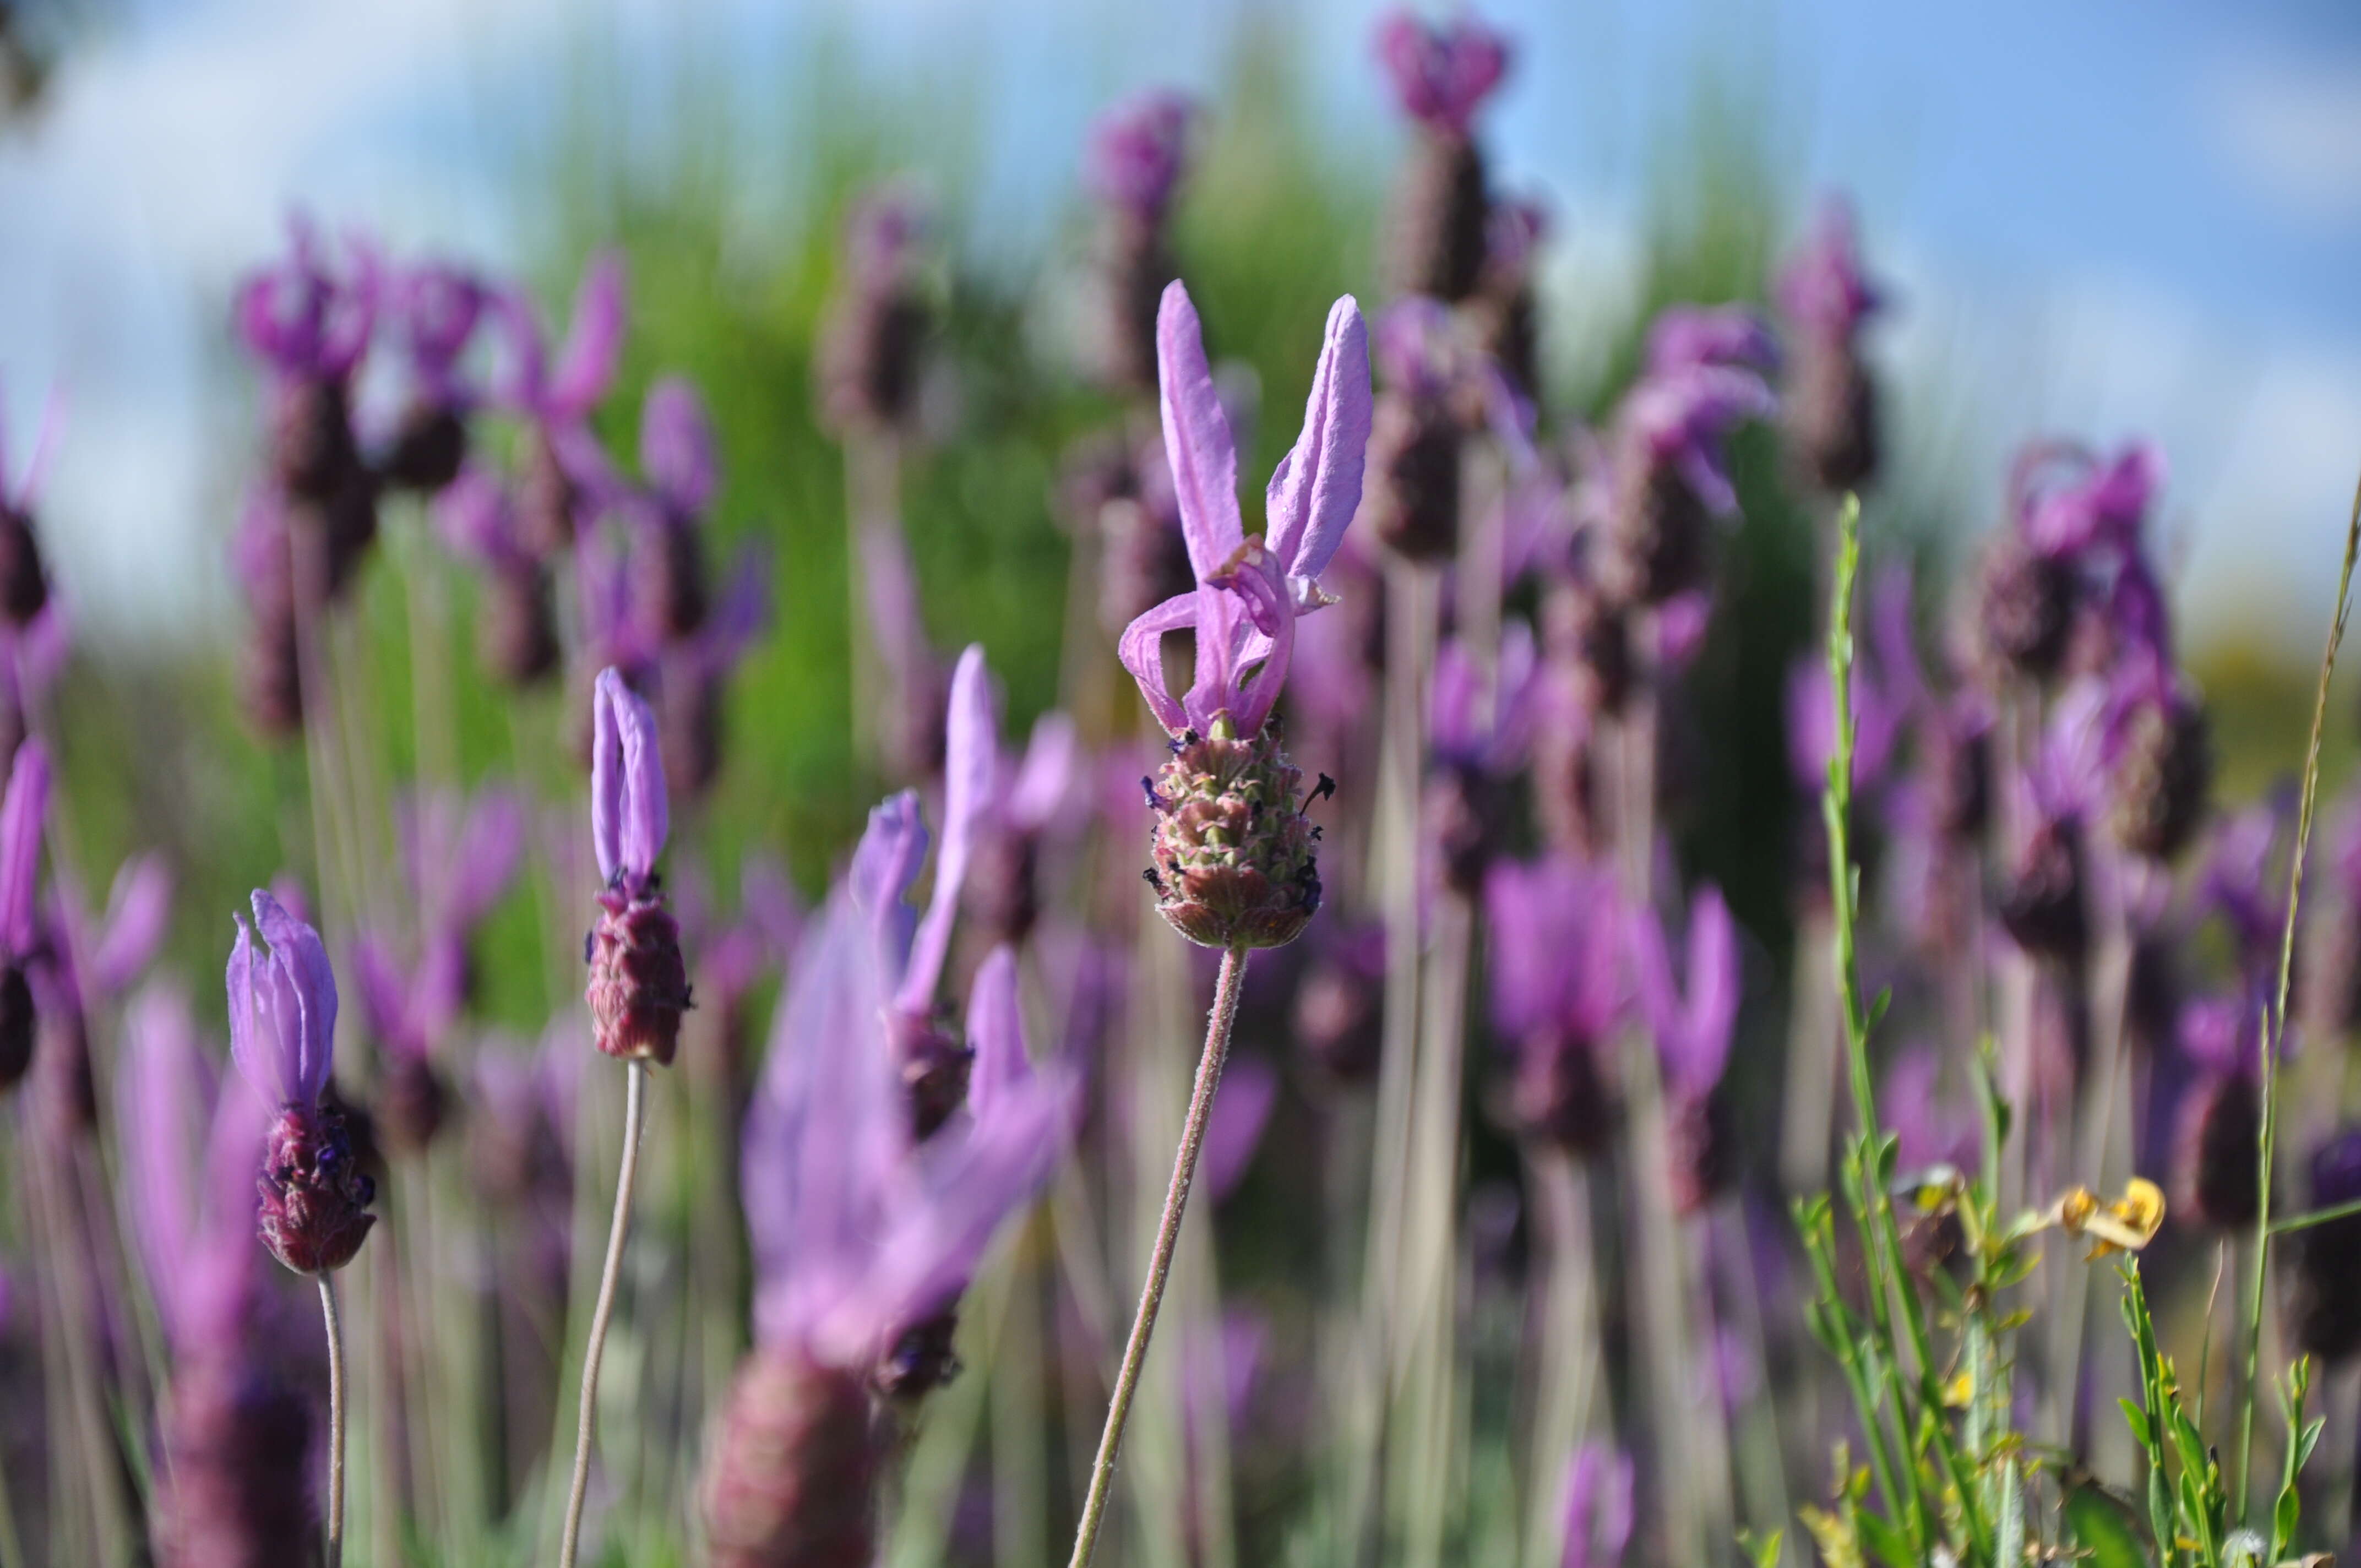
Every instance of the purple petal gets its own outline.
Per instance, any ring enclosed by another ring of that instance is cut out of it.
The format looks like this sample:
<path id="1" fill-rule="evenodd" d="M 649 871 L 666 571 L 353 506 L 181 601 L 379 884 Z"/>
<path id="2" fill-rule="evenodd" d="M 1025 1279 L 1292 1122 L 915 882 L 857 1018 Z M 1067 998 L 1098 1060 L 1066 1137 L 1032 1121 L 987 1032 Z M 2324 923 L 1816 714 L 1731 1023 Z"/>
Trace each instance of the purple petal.
<path id="1" fill-rule="evenodd" d="M 150 853 L 127 861 L 116 874 L 104 929 L 90 960 L 91 983 L 97 995 L 109 996 L 123 992 L 152 959 L 169 924 L 175 879 L 161 855 Z"/>
<path id="2" fill-rule="evenodd" d="M 1153 715 L 1169 733 L 1178 736 L 1190 725 L 1182 705 L 1171 696 L 1162 663 L 1161 642 L 1165 633 L 1195 625 L 1200 595 L 1194 590 L 1177 595 L 1135 619 L 1126 629 L 1118 642 L 1118 657 L 1137 685 Z"/>
<path id="3" fill-rule="evenodd" d="M 1377 41 L 1380 60 L 1403 113 L 1442 133 L 1464 134 L 1475 112 L 1508 70 L 1508 49 L 1505 38 L 1473 16 L 1464 14 L 1449 22 L 1430 26 L 1407 9 L 1389 13 L 1379 24 Z"/>
<path id="4" fill-rule="evenodd" d="M 914 931 L 915 913 L 906 900 L 924 861 L 928 839 L 917 791 L 905 789 L 872 808 L 863 835 L 857 846 L 846 878 L 848 897 L 871 923 L 875 941 L 875 959 L 883 974 L 893 977 L 904 972 Z"/>
<path id="5" fill-rule="evenodd" d="M 898 521 L 862 530 L 860 547 L 871 632 L 880 657 L 897 692 L 907 695 L 917 690 L 934 656 L 927 637 L 917 579 Z"/>
<path id="6" fill-rule="evenodd" d="M 377 1042 L 399 1053 L 412 1044 L 410 1023 L 410 980 L 382 944 L 365 934 L 354 940 L 348 955 L 365 1027 Z"/>
<path id="7" fill-rule="evenodd" d="M 1033 1072 L 1025 1037 L 1015 949 L 1005 944 L 994 948 L 979 968 L 972 983 L 967 1026 L 968 1041 L 974 1053 L 968 1089 L 968 1109 L 977 1121 L 986 1123 L 1030 1086 Z"/>
<path id="8" fill-rule="evenodd" d="M 1023 830 L 1038 832 L 1063 814 L 1080 769 L 1082 745 L 1071 717 L 1054 709 L 1037 719 L 1021 764 L 1006 788 L 1001 812 L 1007 820 Z"/>
<path id="9" fill-rule="evenodd" d="M 494 470 L 471 461 L 432 501 L 437 532 L 449 549 L 486 565 L 503 565 L 523 559 L 516 540 L 513 509 L 506 486 Z"/>
<path id="10" fill-rule="evenodd" d="M 663 378 L 649 390 L 643 407 L 641 437 L 641 469 L 674 518 L 692 518 L 703 511 L 718 483 L 713 433 L 705 409 L 694 388 L 682 378 Z"/>
<path id="11" fill-rule="evenodd" d="M 652 711 L 611 665 L 598 674 L 595 692 L 592 802 L 593 837 L 601 874 L 611 886 L 620 876 L 626 883 L 645 883 L 668 835 L 668 809 L 658 734 Z"/>
<path id="12" fill-rule="evenodd" d="M 291 1100 L 307 1103 L 316 1102 L 331 1073 L 338 1002 L 336 983 L 326 952 L 315 929 L 289 913 L 268 891 L 257 889 L 251 896 L 257 928 L 271 949 L 270 965 L 284 975 L 296 1010 L 291 1018 L 281 1010 L 282 1031 L 289 1023 L 294 1027 L 282 1033 L 281 1051 L 286 1054 L 285 1085 Z"/>
<path id="13" fill-rule="evenodd" d="M 206 1098 L 205 1072 L 185 995 L 169 983 L 146 987 L 125 1012 L 125 1050 L 116 1088 L 119 1148 L 125 1164 L 130 1215 L 148 1278 L 168 1332 L 178 1332 L 178 1291 L 196 1225 L 190 1184 L 193 1160 L 192 1120 Z"/>
<path id="14" fill-rule="evenodd" d="M 445 894 L 445 923 L 460 932 L 476 926 L 511 884 L 522 858 L 525 824 L 523 802 L 511 791 L 495 787 L 480 791 L 471 805 L 460 834 Z"/>
<path id="15" fill-rule="evenodd" d="M 1569 1464 L 1564 1517 L 1565 1542 L 1561 1568 L 1613 1568 L 1621 1563 L 1634 1524 L 1634 1468 L 1629 1457 L 1595 1443 L 1584 1443 Z"/>
<path id="16" fill-rule="evenodd" d="M 603 396 L 614 378 L 625 325 L 625 270 L 621 256 L 606 250 L 593 258 L 576 296 L 571 330 L 544 393 L 544 410 L 551 419 L 568 422 L 580 419 Z"/>
<path id="17" fill-rule="evenodd" d="M 928 910 L 919 926 L 895 997 L 895 1006 L 916 1016 L 928 1011 L 946 957 L 979 818 L 991 804 L 998 758 L 997 727 L 990 675 L 981 644 L 971 644 L 961 656 L 951 684 L 947 721 L 943 830 Z"/>
<path id="18" fill-rule="evenodd" d="M 261 1100 L 273 1107 L 291 1101 L 279 1042 L 278 1021 L 282 1010 L 263 1005 L 266 992 L 275 995 L 280 977 L 266 955 L 256 954 L 249 927 L 242 915 L 233 916 L 238 931 L 226 971 L 227 1019 L 233 1059 L 241 1076 Z"/>
<path id="19" fill-rule="evenodd" d="M 1242 684 L 1202 692 L 1202 717 L 1210 729 L 1210 720 L 1222 710 L 1229 710 L 1241 736 L 1258 732 L 1274 707 L 1290 667 L 1297 613 L 1287 583 L 1279 574 L 1257 539 L 1243 547 L 1235 565 L 1207 586 L 1235 599 L 1261 635 L 1249 640 L 1228 661 L 1231 681 L 1236 671 L 1250 670 Z M 1218 662 L 1207 669 L 1200 648 L 1200 676 L 1190 695 L 1193 703 L 1201 698 L 1201 691 L 1221 676 L 1223 666 Z"/>
<path id="20" fill-rule="evenodd" d="M 818 1296 L 869 1255 L 884 1221 L 882 1203 L 890 1179 L 908 1151 L 908 1135 L 900 1084 L 881 1026 L 882 991 L 866 916 L 840 892 L 798 952 L 779 1007 L 762 1078 L 746 1120 L 741 1156 L 741 1188 L 756 1274 L 756 1337 L 774 1345 L 800 1339 Z"/>
<path id="21" fill-rule="evenodd" d="M 1085 156 L 1084 181 L 1093 194 L 1151 224 L 1164 214 L 1185 164 L 1188 133 L 1197 115 L 1192 99 L 1170 91 L 1149 91 L 1108 111 L 1092 126 Z"/>
<path id="22" fill-rule="evenodd" d="M 1217 572 L 1244 541 L 1236 494 L 1236 457 L 1234 439 L 1205 356 L 1199 317 L 1183 284 L 1176 279 L 1163 293 L 1158 322 L 1160 407 L 1165 445 L 1192 570 L 1200 581 Z"/>
<path id="23" fill-rule="evenodd" d="M 4 799 L 0 797 L 0 938 L 6 941 L 11 955 L 20 960 L 31 952 L 37 935 L 37 896 L 40 855 L 51 782 L 51 769 L 46 746 L 37 737 L 24 740 L 16 750 Z"/>
<path id="24" fill-rule="evenodd" d="M 1358 507 L 1372 414 L 1367 330 L 1355 300 L 1349 294 L 1336 301 L 1329 314 L 1300 438 L 1275 473 L 1267 499 L 1269 549 L 1295 588 L 1299 607 L 1317 602 L 1316 580 L 1334 553 Z"/>
<path id="25" fill-rule="evenodd" d="M 1279 1079 L 1276 1070 L 1260 1058 L 1243 1056 L 1233 1058 L 1226 1067 L 1208 1119 L 1201 1157 L 1200 1177 L 1209 1200 L 1217 1204 L 1225 1199 L 1243 1179 L 1257 1149 L 1277 1099 Z"/>

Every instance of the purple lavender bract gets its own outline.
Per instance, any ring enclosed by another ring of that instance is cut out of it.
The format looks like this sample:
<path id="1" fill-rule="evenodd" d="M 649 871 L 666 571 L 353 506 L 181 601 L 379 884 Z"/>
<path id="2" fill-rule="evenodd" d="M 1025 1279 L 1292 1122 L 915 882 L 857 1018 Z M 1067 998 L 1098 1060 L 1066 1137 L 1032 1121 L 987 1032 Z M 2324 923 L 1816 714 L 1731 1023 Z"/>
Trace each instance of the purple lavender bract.
<path id="1" fill-rule="evenodd" d="M 604 886 L 597 896 L 602 914 L 589 939 L 589 980 L 587 992 L 598 1049 L 612 1057 L 669 1064 L 676 1048 L 681 1018 L 692 1002 L 676 923 L 665 907 L 653 865 L 669 830 L 664 775 L 653 716 L 617 671 L 609 667 L 598 675 L 595 690 L 592 813 L 594 845 Z"/>

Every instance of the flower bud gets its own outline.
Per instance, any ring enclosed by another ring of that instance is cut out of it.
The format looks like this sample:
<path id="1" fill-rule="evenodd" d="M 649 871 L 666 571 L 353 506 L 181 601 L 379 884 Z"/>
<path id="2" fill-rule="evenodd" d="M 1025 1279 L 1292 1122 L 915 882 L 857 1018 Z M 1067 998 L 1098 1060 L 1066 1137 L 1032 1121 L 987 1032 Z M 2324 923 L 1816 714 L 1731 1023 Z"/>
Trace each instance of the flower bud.
<path id="1" fill-rule="evenodd" d="M 342 380 L 309 378 L 286 384 L 274 402 L 269 436 L 271 466 L 284 492 L 301 501 L 325 502 L 346 488 L 363 466 L 351 431 L 349 396 Z"/>
<path id="2" fill-rule="evenodd" d="M 1875 473 L 1881 454 L 1876 386 L 1850 341 L 1808 332 L 1801 336 L 1782 403 L 1791 451 L 1810 483 L 1825 494 L 1839 495 L 1864 488 Z"/>
<path id="3" fill-rule="evenodd" d="M 467 452 L 467 431 L 460 413 L 447 402 L 421 400 L 408 406 L 380 462 L 380 472 L 388 486 L 418 494 L 429 494 L 440 490 L 456 479 Z"/>
<path id="4" fill-rule="evenodd" d="M 1317 958 L 1303 976 L 1295 998 L 1292 1014 L 1293 1034 L 1301 1046 L 1329 1074 L 1348 1083 L 1365 1080 L 1376 1071 L 1382 1052 L 1383 979 L 1340 954 L 1324 954 Z"/>
<path id="5" fill-rule="evenodd" d="M 1485 163 L 1479 148 L 1465 132 L 1432 127 L 1422 130 L 1400 175 L 1389 236 L 1389 277 L 1397 294 L 1430 296 L 1450 303 L 1463 301 L 1475 291 L 1486 261 L 1489 207 Z"/>
<path id="6" fill-rule="evenodd" d="M 836 433 L 906 428 L 915 414 L 923 347 L 931 327 L 931 314 L 922 298 L 906 286 L 877 291 L 860 288 L 838 302 L 823 330 L 816 367 L 823 422 Z"/>
<path id="7" fill-rule="evenodd" d="M 1608 514 L 1605 550 L 1600 561 L 1600 585 L 1611 600 L 1627 605 L 1658 604 L 1704 584 L 1708 571 L 1713 519 L 1704 500 L 1679 467 L 1634 453 L 1621 454 L 1617 466 L 1623 478 L 1616 487 L 1615 503 Z M 1647 438 L 1635 430 L 1626 439 L 1637 442 Z"/>
<path id="8" fill-rule="evenodd" d="M 857 1376 L 816 1365 L 792 1352 L 757 1351 L 740 1369 L 722 1415 L 703 1489 L 712 1568 L 868 1568 L 873 1555 L 875 1493 L 885 1458 L 873 1425 L 870 1393 Z"/>
<path id="9" fill-rule="evenodd" d="M 2142 699 L 2126 718 L 2112 779 L 2109 827 L 2124 849 L 2158 860 L 2169 860 L 2185 846 L 2203 818 L 2213 773 L 2209 729 L 2202 707 L 2176 696 Z"/>
<path id="10" fill-rule="evenodd" d="M 593 1018 L 595 1042 L 600 1052 L 620 1059 L 645 1059 L 668 1066 L 675 1056 L 682 1015 L 693 1003 L 676 924 L 655 892 L 631 896 L 618 889 L 608 889 L 598 895 L 602 914 L 588 940 L 589 980 L 586 994 Z"/>
<path id="11" fill-rule="evenodd" d="M 407 1052 L 389 1053 L 375 1101 L 375 1119 L 382 1130 L 385 1146 L 397 1156 L 423 1153 L 445 1123 L 451 1105 L 449 1091 L 442 1076 L 427 1058 Z"/>
<path id="12" fill-rule="evenodd" d="M 1225 715 L 1211 737 L 1190 732 L 1171 744 L 1171 755 L 1148 790 L 1157 815 L 1148 878 L 1157 891 L 1159 913 L 1186 938 L 1210 948 L 1270 948 L 1292 942 L 1317 910 L 1322 897 L 1314 849 L 1320 832 L 1303 816 L 1300 773 L 1287 759 L 1275 720 L 1243 740 L 1228 733 Z"/>
<path id="13" fill-rule="evenodd" d="M 2012 938 L 2030 953 L 2063 959 L 2077 959 L 2084 949 L 2088 933 L 2083 901 L 2083 858 L 2080 826 L 2070 818 L 2048 818 L 2037 825 L 1999 898 L 1999 917 Z"/>
<path id="14" fill-rule="evenodd" d="M 32 621 L 49 602 L 49 580 L 32 518 L 17 508 L 0 500 L 0 617 L 19 630 Z"/>
<path id="15" fill-rule="evenodd" d="M 1485 872 L 1499 849 L 1499 834 L 1505 810 L 1502 786 L 1480 763 L 1466 759 L 1439 759 L 1430 771 L 1421 804 L 1422 839 L 1438 860 L 1446 887 L 1466 898 L 1480 894 Z"/>
<path id="16" fill-rule="evenodd" d="M 2181 1111 L 2175 1145 L 2175 1162 L 2180 1179 L 2180 1205 L 2202 1224 L 2221 1231 L 2237 1231 L 2252 1224 L 2258 1209 L 2258 1171 L 2257 1153 L 2260 1112 L 2256 1084 L 2241 1071 L 2209 1076 L 2192 1087 Z"/>
<path id="17" fill-rule="evenodd" d="M 1442 397 L 1389 390 L 1377 403 L 1367 455 L 1367 486 L 1364 505 L 1369 529 L 1385 545 L 1411 561 L 1444 559 L 1455 550 L 1459 527 L 1463 428 L 1455 412 Z"/>
<path id="18" fill-rule="evenodd" d="M 374 1198 L 376 1182 L 364 1169 L 343 1112 L 330 1104 L 291 1103 L 281 1107 L 269 1129 L 259 1188 L 261 1196 L 260 1232 L 266 1246 L 286 1267 L 302 1274 L 317 1274 L 343 1266 L 356 1255 L 376 1220 L 368 1210 Z"/>
<path id="19" fill-rule="evenodd" d="M 1520 1135 L 1554 1146 L 1579 1159 L 1588 1159 L 1606 1151 L 1614 1129 L 1614 1104 L 1592 1043 L 1556 1030 L 1531 1036 L 1520 1044 L 1510 1102 L 1512 1121 Z"/>
<path id="20" fill-rule="evenodd" d="M 2071 572 L 2064 563 L 2036 552 L 2015 530 L 2005 530 L 1987 551 L 1977 579 L 1976 624 L 1982 652 L 1996 672 L 2010 672 L 2038 682 L 2058 671 L 2071 632 L 2074 587 Z"/>
<path id="21" fill-rule="evenodd" d="M 477 630 L 478 656 L 498 677 L 514 688 L 542 684 L 556 670 L 561 652 L 547 573 L 537 565 L 491 573 L 483 581 Z"/>

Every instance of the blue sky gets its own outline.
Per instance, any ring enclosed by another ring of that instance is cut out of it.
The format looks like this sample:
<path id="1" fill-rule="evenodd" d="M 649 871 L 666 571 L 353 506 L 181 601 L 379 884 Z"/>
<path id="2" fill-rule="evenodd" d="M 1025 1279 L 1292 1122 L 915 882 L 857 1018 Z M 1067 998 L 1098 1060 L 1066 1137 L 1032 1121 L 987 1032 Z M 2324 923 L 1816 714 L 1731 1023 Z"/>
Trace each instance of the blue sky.
<path id="1" fill-rule="evenodd" d="M 1523 48 L 1488 134 L 1510 179 L 1548 193 L 1565 235 L 1554 280 L 1571 334 L 1629 284 L 1650 159 L 1706 70 L 1759 97 L 1777 162 L 1798 197 L 1831 185 L 1850 190 L 1899 305 L 1878 344 L 1897 388 L 1902 437 L 1922 450 L 1964 526 L 1989 517 L 2005 450 L 2035 431 L 2158 435 L 2174 466 L 2166 524 L 2197 636 L 2266 619 L 2300 649 L 2315 640 L 2361 439 L 2361 9 L 2313 0 L 2212 5 L 2104 0 L 1942 6 L 1815 0 L 1777 7 L 1687 0 L 1489 5 Z M 182 0 L 132 14 L 70 67 L 44 119 L 0 144 L 0 367 L 19 452 L 41 388 L 66 385 L 73 418 L 49 510 L 67 572 L 95 621 L 190 628 L 221 609 L 220 541 L 243 443 L 219 315 L 228 279 L 271 247 L 291 203 L 498 262 L 521 251 L 500 200 L 505 137 L 553 100 L 573 41 L 586 27 L 623 36 L 652 82 L 684 47 L 738 60 L 752 102 L 821 35 L 847 39 L 869 72 L 982 71 L 983 174 L 993 203 L 1039 225 L 1060 202 L 1082 126 L 1106 97 L 1150 81 L 1210 85 L 1249 0 L 1125 10 L 1073 0 L 870 0 L 870 4 L 527 0 Z M 1380 159 L 1394 129 L 1369 58 L 1370 5 L 1310 0 L 1289 9 L 1323 127 Z"/>

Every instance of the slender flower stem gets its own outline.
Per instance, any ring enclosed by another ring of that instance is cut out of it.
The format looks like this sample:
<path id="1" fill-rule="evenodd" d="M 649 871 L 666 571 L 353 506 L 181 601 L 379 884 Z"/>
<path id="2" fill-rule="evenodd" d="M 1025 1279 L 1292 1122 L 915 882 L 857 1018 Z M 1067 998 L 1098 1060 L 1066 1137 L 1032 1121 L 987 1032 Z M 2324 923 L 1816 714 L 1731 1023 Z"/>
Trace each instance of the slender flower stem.
<path id="1" fill-rule="evenodd" d="M 640 1144 L 645 1118 L 645 1087 L 648 1070 L 643 1060 L 628 1062 L 624 1136 L 614 1210 L 600 1284 L 586 1343 L 575 1458 L 560 1549 L 559 1568 L 574 1568 L 577 1560 L 594 1431 L 600 1359 L 616 1292 L 636 1180 Z"/>
<path id="2" fill-rule="evenodd" d="M 345 1531 L 346 1376 L 341 1318 L 331 1274 L 324 1270 L 317 1275 L 324 1323 L 328 1357 L 330 1400 L 330 1432 L 325 1555 L 328 1568 L 340 1568 Z"/>
<path id="3" fill-rule="evenodd" d="M 1077 1534 L 1070 1568 L 1088 1568 L 1102 1528 L 1116 1455 L 1138 1382 L 1180 1234 L 1185 1207 L 1237 1014 L 1247 948 L 1235 945 L 1224 951 L 1188 1114 L 1140 1299 L 1111 1400 Z"/>
<path id="4" fill-rule="evenodd" d="M 2283 1036 L 2290 985 L 2306 854 L 2316 809 L 2323 740 L 2331 679 L 2348 620 L 2356 553 L 2361 553 L 2361 484 L 2356 484 L 2333 620 L 2320 666 L 2312 720 L 2304 764 L 2275 1002 L 2264 1021 L 2259 1042 L 2260 1122 L 2257 1140 L 2258 1201 L 2246 1327 L 2246 1376 L 2238 1452 L 2236 1520 L 2246 1519 L 2255 1409 L 2272 1227 L 2270 1209 L 2276 1155 L 2277 1113 L 2277 1044 Z"/>

